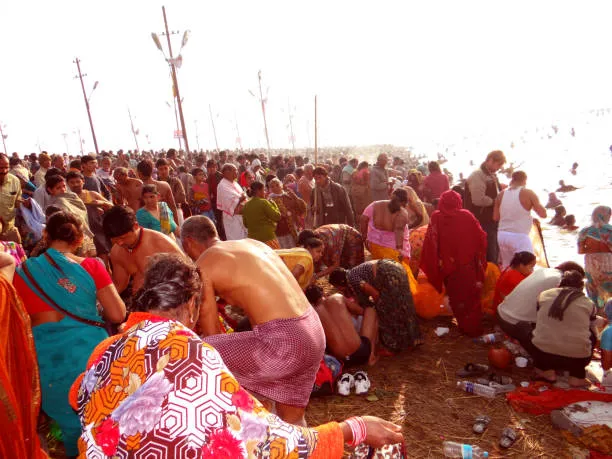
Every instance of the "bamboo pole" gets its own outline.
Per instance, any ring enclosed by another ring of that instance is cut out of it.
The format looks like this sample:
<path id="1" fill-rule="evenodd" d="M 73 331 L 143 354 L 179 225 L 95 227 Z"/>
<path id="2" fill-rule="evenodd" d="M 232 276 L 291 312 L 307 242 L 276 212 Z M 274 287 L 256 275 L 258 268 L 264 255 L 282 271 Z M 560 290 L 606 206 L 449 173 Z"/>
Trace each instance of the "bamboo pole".
<path id="1" fill-rule="evenodd" d="M 314 161 L 315 167 L 318 163 L 318 132 L 317 111 L 317 95 L 315 95 L 314 102 Z"/>

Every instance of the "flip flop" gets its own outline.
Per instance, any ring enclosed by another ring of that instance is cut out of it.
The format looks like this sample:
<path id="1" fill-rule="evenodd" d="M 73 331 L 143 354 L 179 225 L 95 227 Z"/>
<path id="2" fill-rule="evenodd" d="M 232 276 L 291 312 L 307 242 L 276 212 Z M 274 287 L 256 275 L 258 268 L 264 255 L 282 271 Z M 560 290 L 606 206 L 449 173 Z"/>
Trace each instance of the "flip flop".
<path id="1" fill-rule="evenodd" d="M 491 373 L 488 378 L 490 379 L 488 380 L 498 384 L 505 385 L 512 384 L 512 380 L 513 379 L 508 376 L 503 375 L 499 375 L 495 373 Z"/>
<path id="2" fill-rule="evenodd" d="M 469 377 L 481 376 L 489 371 L 488 365 L 482 364 L 467 363 L 464 368 L 460 370 L 456 373 L 458 377 L 462 378 Z"/>
<path id="3" fill-rule="evenodd" d="M 515 430 L 510 427 L 505 427 L 502 431 L 501 436 L 499 442 L 499 447 L 506 449 L 511 447 L 515 442 L 517 438 L 517 434 Z"/>
<path id="4" fill-rule="evenodd" d="M 492 419 L 488 416 L 484 415 L 480 415 L 476 417 L 474 421 L 473 428 L 474 433 L 479 434 L 483 434 L 491 420 Z"/>

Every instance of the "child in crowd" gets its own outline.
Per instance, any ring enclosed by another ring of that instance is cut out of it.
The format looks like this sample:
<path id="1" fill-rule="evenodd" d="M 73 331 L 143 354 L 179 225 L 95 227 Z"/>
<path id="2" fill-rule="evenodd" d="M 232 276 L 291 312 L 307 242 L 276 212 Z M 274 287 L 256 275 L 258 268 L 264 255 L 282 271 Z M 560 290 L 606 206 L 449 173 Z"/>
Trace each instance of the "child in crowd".
<path id="1" fill-rule="evenodd" d="M 189 194 L 189 203 L 193 215 L 203 215 L 209 217 L 214 223 L 216 220 L 211 205 L 208 185 L 206 181 L 206 175 L 203 169 L 199 168 L 194 168 L 192 172 L 195 182 L 191 187 Z"/>

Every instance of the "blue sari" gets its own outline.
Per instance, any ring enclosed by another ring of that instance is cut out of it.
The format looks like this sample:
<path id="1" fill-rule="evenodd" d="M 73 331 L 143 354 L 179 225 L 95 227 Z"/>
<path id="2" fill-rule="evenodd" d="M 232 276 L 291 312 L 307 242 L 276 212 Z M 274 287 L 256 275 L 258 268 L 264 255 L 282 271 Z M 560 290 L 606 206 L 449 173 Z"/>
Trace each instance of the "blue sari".
<path id="1" fill-rule="evenodd" d="M 43 323 L 33 328 L 33 333 L 40 373 L 43 410 L 58 423 L 62 431 L 67 456 L 78 455 L 77 440 L 81 433 L 79 418 L 68 403 L 68 393 L 73 382 L 86 367 L 87 362 L 94 348 L 109 335 L 104 328 L 104 322 L 97 312 L 96 286 L 94 280 L 84 268 L 54 249 L 48 249 L 46 254 L 29 259 L 18 268 L 17 273 L 34 293 L 52 308 L 67 316 L 60 321 Z M 70 315 L 83 321 L 77 320 Z"/>

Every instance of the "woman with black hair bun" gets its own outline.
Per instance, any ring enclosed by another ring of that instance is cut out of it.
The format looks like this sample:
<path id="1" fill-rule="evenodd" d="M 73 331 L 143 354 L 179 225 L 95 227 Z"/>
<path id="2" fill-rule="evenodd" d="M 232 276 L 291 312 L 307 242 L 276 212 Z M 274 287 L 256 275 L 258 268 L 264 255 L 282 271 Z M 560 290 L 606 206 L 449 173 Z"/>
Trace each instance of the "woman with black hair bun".
<path id="1" fill-rule="evenodd" d="M 63 433 L 65 449 L 68 456 L 77 456 L 77 440 L 81 432 L 81 426 L 78 417 L 70 408 L 66 395 L 74 380 L 85 365 L 94 348 L 108 336 L 104 321 L 119 325 L 125 318 L 126 308 L 102 262 L 95 258 L 82 258 L 73 254 L 81 246 L 84 236 L 81 221 L 67 212 L 59 211 L 49 216 L 44 234 L 48 248 L 44 254 L 27 260 L 18 268 L 14 281 L 14 285 L 22 299 L 30 316 L 40 374 L 43 410 L 58 423 Z M 98 302 L 101 306 L 101 313 L 97 306 Z"/>
<path id="2" fill-rule="evenodd" d="M 496 284 L 493 302 L 494 312 L 497 307 L 514 289 L 518 284 L 533 272 L 536 262 L 536 257 L 532 252 L 523 251 L 515 253 L 508 267 L 501 274 Z"/>

